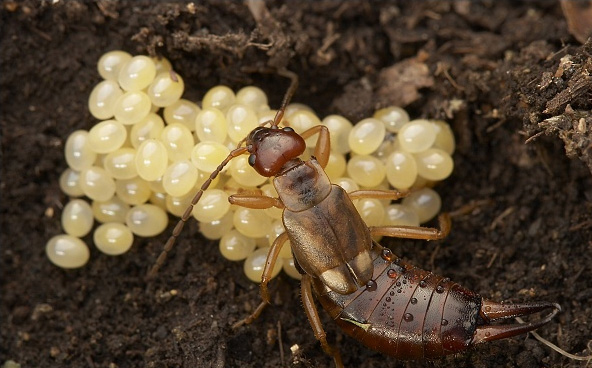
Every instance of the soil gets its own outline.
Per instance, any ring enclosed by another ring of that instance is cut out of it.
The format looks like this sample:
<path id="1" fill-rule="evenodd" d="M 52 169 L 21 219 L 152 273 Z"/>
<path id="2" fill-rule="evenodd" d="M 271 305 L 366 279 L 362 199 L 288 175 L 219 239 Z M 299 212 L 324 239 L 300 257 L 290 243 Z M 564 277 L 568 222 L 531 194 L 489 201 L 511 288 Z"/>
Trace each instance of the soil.
<path id="1" fill-rule="evenodd" d="M 315 339 L 300 303 L 298 282 L 282 275 L 273 285 L 273 303 L 254 324 L 232 331 L 231 326 L 259 303 L 258 287 L 243 276 L 241 264 L 222 260 L 215 243 L 200 236 L 196 222 L 188 225 L 155 281 L 144 279 L 176 221 L 160 237 L 136 239 L 131 252 L 119 257 L 109 257 L 92 248 L 89 265 L 77 270 L 61 270 L 50 263 L 43 252 L 47 239 L 61 232 L 60 213 L 68 198 L 60 192 L 57 179 L 66 166 L 62 153 L 67 136 L 76 129 L 89 129 L 95 122 L 85 105 L 91 89 L 100 79 L 95 66 L 101 54 L 113 49 L 167 56 L 186 83 L 186 98 L 198 102 L 208 88 L 223 83 L 235 89 L 254 83 L 270 94 L 270 104 L 277 108 L 289 82 L 276 74 L 247 73 L 243 68 L 286 67 L 300 75 L 300 86 L 294 99 L 312 106 L 321 117 L 338 112 L 355 121 L 390 103 L 404 106 L 413 117 L 441 118 L 451 122 L 458 142 L 453 175 L 437 187 L 447 211 L 475 202 L 480 204 L 470 215 L 455 217 L 451 236 L 440 242 L 385 240 L 396 253 L 424 268 L 449 277 L 491 299 L 515 301 L 546 300 L 561 303 L 562 313 L 538 332 L 568 352 L 590 354 L 586 347 L 592 337 L 592 150 L 591 87 L 592 44 L 581 33 L 586 23 L 586 8 L 570 10 L 554 2 L 404 2 L 333 1 L 270 3 L 261 8 L 241 2 L 31 1 L 1 1 L 1 87 L 2 161 L 1 192 L 2 278 L 0 362 L 13 361 L 29 367 L 331 367 L 333 363 Z M 375 353 L 345 335 L 321 312 L 329 340 L 340 348 L 346 367 L 579 367 L 585 364 L 561 356 L 530 337 L 522 336 L 485 344 L 462 354 L 430 362 L 403 362 Z"/>

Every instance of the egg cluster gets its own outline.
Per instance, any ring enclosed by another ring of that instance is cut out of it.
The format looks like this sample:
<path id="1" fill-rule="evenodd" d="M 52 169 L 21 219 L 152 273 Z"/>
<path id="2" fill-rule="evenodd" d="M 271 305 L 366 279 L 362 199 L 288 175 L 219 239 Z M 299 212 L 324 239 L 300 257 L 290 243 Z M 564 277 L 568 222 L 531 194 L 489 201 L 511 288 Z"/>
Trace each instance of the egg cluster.
<path id="1" fill-rule="evenodd" d="M 51 238 L 45 249 L 52 263 L 64 268 L 82 267 L 89 260 L 89 248 L 80 238 L 90 233 L 96 220 L 102 224 L 95 229 L 92 240 L 99 250 L 110 255 L 124 254 L 132 246 L 133 236 L 150 237 L 161 233 L 168 224 L 167 211 L 176 216 L 182 216 L 195 194 L 216 168 L 248 133 L 262 123 L 273 119 L 277 111 L 269 109 L 267 97 L 261 89 L 253 86 L 244 87 L 236 93 L 226 86 L 216 86 L 207 92 L 199 105 L 181 98 L 184 89 L 183 78 L 173 71 L 168 60 L 132 55 L 122 51 L 112 51 L 102 56 L 98 64 L 98 70 L 103 79 L 92 91 L 88 103 L 91 114 L 100 121 L 88 131 L 74 131 L 66 140 L 65 155 L 68 167 L 60 177 L 60 188 L 72 198 L 62 211 L 62 226 L 65 233 Z M 454 138 L 448 125 L 442 121 L 410 120 L 404 109 L 393 107 L 378 110 L 372 118 L 363 119 L 355 125 L 342 116 L 330 115 L 321 120 L 308 106 L 294 103 L 288 106 L 281 124 L 290 126 L 298 133 L 321 123 L 329 128 L 332 146 L 326 171 L 332 182 L 340 185 L 349 192 L 361 189 L 417 189 L 399 203 L 368 198 L 354 201 L 356 207 L 368 225 L 418 225 L 433 218 L 440 211 L 440 197 L 428 186 L 450 175 L 453 165 L 451 155 L 454 149 Z M 200 230 L 206 238 L 219 240 L 221 254 L 232 261 L 244 260 L 245 273 L 252 281 L 259 281 L 269 248 L 277 236 L 284 232 L 280 208 L 257 210 L 230 205 L 227 196 L 238 193 L 278 197 L 270 178 L 260 176 L 247 162 L 247 154 L 232 160 L 203 194 L 192 213 L 200 223 Z M 292 277 L 298 278 L 288 241 L 272 274 L 277 275 L 282 268 Z M 306 159 L 312 152 L 317 138 L 307 139 Z"/>

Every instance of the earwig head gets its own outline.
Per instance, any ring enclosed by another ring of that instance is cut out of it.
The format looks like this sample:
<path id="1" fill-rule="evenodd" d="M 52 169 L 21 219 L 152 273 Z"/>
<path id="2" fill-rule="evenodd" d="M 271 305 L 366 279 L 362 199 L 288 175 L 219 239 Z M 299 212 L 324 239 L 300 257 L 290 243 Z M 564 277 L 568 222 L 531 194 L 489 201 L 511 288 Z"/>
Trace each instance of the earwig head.
<path id="1" fill-rule="evenodd" d="M 301 155 L 306 148 L 305 140 L 290 127 L 279 128 L 272 126 L 271 128 L 263 127 L 259 127 L 253 130 L 246 139 L 246 146 L 250 154 L 248 162 L 259 174 L 266 177 L 270 177 L 276 175 L 287 162 Z"/>

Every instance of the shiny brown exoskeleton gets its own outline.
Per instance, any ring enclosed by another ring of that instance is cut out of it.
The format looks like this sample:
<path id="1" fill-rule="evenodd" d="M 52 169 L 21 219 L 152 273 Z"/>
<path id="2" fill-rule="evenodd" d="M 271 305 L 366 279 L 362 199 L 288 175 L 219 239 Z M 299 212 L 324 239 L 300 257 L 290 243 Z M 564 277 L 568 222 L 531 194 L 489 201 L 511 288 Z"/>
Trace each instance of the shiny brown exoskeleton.
<path id="1" fill-rule="evenodd" d="M 386 236 L 414 239 L 434 240 L 445 238 L 451 228 L 448 214 L 439 215 L 440 229 L 408 226 L 367 227 L 352 203 L 354 198 L 398 199 L 404 197 L 408 191 L 363 190 L 347 193 L 339 186 L 331 184 L 323 169 L 327 163 L 330 151 L 329 132 L 325 126 L 316 126 L 298 135 L 290 127 L 279 128 L 286 106 L 297 85 L 295 75 L 283 72 L 292 79 L 292 84 L 274 120 L 255 129 L 218 167 L 191 202 L 196 204 L 203 192 L 231 159 L 246 152 L 250 153 L 249 162 L 260 175 L 271 177 L 280 198 L 257 195 L 234 195 L 229 198 L 231 203 L 245 207 L 262 209 L 273 207 L 283 208 L 283 221 L 286 231 L 275 240 L 270 250 L 262 277 L 261 292 L 264 301 L 251 316 L 235 325 L 252 322 L 269 302 L 268 283 L 277 258 L 284 243 L 290 240 L 295 261 L 302 274 L 301 289 L 303 305 L 316 337 L 326 353 L 334 358 L 336 366 L 343 367 L 339 352 L 328 344 L 313 298 L 313 290 L 323 307 L 343 330 L 370 348 L 400 359 L 414 359 L 435 358 L 464 351 L 479 343 L 513 336 L 531 331 L 549 322 L 561 310 L 557 303 L 535 302 L 516 304 L 504 304 L 490 301 L 450 280 L 413 266 L 373 241 L 371 236 Z M 151 272 L 157 271 L 191 213 L 191 206 L 178 224 Z M 522 324 L 492 324 L 492 322 L 536 313 L 548 309 L 552 311 L 541 319 Z M 306 162 L 299 158 L 306 149 L 305 139 L 315 134 L 319 134 L 313 157 Z"/>

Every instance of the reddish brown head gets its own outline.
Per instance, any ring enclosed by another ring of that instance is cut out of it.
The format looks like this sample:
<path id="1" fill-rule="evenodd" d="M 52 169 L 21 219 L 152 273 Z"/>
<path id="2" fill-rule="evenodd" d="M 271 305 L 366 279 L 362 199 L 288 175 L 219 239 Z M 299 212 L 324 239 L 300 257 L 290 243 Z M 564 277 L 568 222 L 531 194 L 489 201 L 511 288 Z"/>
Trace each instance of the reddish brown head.
<path id="1" fill-rule="evenodd" d="M 275 176 L 287 162 L 299 156 L 304 152 L 306 145 L 302 137 L 289 127 L 280 128 L 271 126 L 271 128 L 263 127 L 259 127 L 253 130 L 246 139 L 246 146 L 250 154 L 248 162 L 260 175 L 267 177 Z"/>

